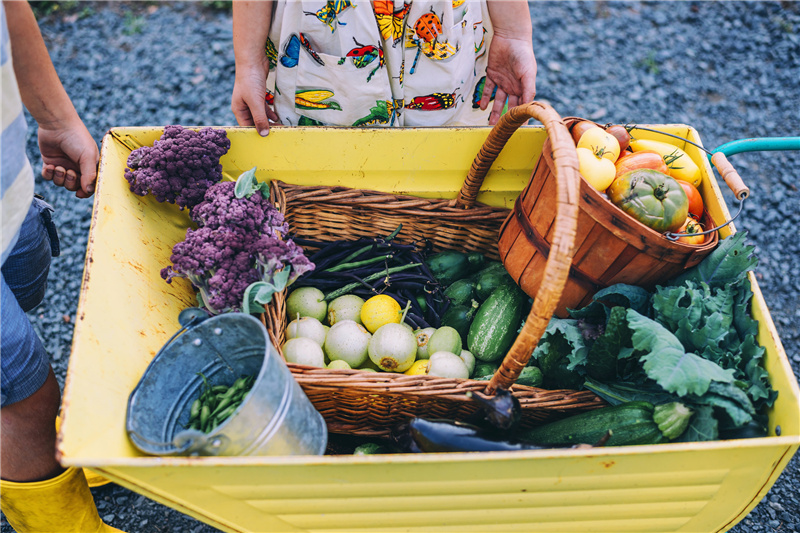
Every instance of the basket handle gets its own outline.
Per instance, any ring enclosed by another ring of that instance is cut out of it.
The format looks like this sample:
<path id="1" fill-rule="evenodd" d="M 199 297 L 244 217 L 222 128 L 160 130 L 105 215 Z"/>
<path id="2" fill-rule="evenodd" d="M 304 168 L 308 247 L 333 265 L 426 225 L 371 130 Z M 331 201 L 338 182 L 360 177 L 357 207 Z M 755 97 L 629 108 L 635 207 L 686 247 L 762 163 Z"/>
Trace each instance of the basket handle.
<path id="1" fill-rule="evenodd" d="M 456 205 L 467 208 L 473 205 L 485 175 L 509 138 L 519 127 L 533 117 L 544 125 L 548 135 L 556 180 L 556 211 L 551 248 L 546 263 L 541 283 L 523 327 L 499 368 L 488 384 L 485 392 L 492 395 L 497 388 L 508 389 L 517 379 L 529 360 L 557 307 L 568 278 L 573 256 L 580 196 L 580 181 L 579 166 L 575 144 L 571 134 L 556 111 L 546 103 L 536 101 L 509 109 L 490 133 L 475 159 L 457 200 Z"/>
<path id="2" fill-rule="evenodd" d="M 560 126 L 569 134 L 561 118 L 553 108 L 544 102 L 533 101 L 529 103 L 509 108 L 490 132 L 474 160 L 457 197 L 454 201 L 454 207 L 467 209 L 474 205 L 487 173 L 507 142 L 516 130 L 533 118 L 542 123 L 549 136 L 553 139 L 553 131 Z"/>

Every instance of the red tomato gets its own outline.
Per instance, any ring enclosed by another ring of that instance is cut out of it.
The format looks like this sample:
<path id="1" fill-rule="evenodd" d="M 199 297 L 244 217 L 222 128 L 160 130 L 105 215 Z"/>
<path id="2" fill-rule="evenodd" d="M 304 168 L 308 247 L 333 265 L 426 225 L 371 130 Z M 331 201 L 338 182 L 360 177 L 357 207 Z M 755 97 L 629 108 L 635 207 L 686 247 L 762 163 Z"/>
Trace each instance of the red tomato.
<path id="1" fill-rule="evenodd" d="M 589 129 L 598 125 L 590 121 L 584 120 L 585 121 L 580 121 L 573 125 L 571 132 L 574 142 L 577 144 L 583 134 Z"/>
<path id="2" fill-rule="evenodd" d="M 690 216 L 689 215 L 683 225 L 677 233 L 685 233 L 694 234 L 703 232 L 704 230 L 701 224 Z M 686 235 L 678 238 L 678 242 L 695 245 L 704 244 L 706 235 Z"/>
<path id="3" fill-rule="evenodd" d="M 618 159 L 615 164 L 616 170 L 616 178 L 629 171 L 643 168 L 647 168 L 658 171 L 664 174 L 668 174 L 668 168 L 661 155 L 654 151 L 642 151 L 633 153 L 627 152 Z"/>
<path id="4" fill-rule="evenodd" d="M 624 152 L 630 144 L 631 137 L 629 132 L 624 126 L 620 125 L 612 125 L 605 128 L 607 132 L 614 136 L 618 141 L 620 145 L 620 153 Z"/>
<path id="5" fill-rule="evenodd" d="M 704 203 L 701 195 L 699 191 L 695 186 L 688 182 L 680 180 L 677 180 L 679 184 L 683 187 L 689 201 L 689 215 L 697 220 L 701 219 L 704 209 Z"/>

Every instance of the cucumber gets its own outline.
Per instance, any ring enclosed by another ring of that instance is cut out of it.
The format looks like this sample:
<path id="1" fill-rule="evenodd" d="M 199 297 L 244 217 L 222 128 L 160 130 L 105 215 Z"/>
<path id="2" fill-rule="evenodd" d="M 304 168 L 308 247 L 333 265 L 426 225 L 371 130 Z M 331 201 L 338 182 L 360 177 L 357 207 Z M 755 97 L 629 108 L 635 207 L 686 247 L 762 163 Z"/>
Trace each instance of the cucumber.
<path id="1" fill-rule="evenodd" d="M 543 375 L 540 369 L 535 366 L 525 366 L 516 381 L 516 384 L 534 387 L 541 387 L 543 380 Z"/>
<path id="2" fill-rule="evenodd" d="M 495 272 L 507 272 L 505 268 L 501 262 L 491 260 L 486 262 L 483 267 L 478 270 L 470 275 L 467 279 L 473 282 L 473 283 L 477 283 L 477 281 L 480 276 Z"/>
<path id="3" fill-rule="evenodd" d="M 515 285 L 503 285 L 492 292 L 485 302 L 481 304 L 470 326 L 467 338 L 468 349 L 473 353 L 478 360 L 489 362 L 498 360 L 504 356 L 512 344 L 517 335 L 519 324 L 525 310 L 527 296 Z"/>
<path id="4" fill-rule="evenodd" d="M 496 372 L 499 366 L 499 365 L 491 363 L 483 363 L 485 362 L 477 363 L 473 371 L 472 375 L 473 379 L 484 381 L 488 381 Z"/>
<path id="5" fill-rule="evenodd" d="M 488 271 L 480 273 L 476 278 L 475 291 L 476 296 L 479 302 L 484 302 L 493 291 L 501 286 L 508 285 L 516 285 L 513 279 L 504 268 L 499 269 L 492 269 Z"/>
<path id="6" fill-rule="evenodd" d="M 472 299 L 472 305 L 452 305 L 442 314 L 441 321 L 441 326 L 449 326 L 455 329 L 462 338 L 462 342 L 466 345 L 467 341 L 467 336 L 472 322 L 479 307 L 477 302 Z"/>
<path id="7" fill-rule="evenodd" d="M 688 423 L 692 413 L 685 405 L 675 402 L 655 407 L 650 402 L 632 401 L 625 403 L 586 412 L 527 430 L 520 435 L 520 439 L 541 445 L 563 446 L 578 444 L 596 445 L 610 430 L 610 437 L 604 445 L 611 446 L 654 444 L 665 443 L 680 436 Z M 659 413 L 658 417 L 669 420 L 669 424 L 660 425 L 653 419 L 657 409 Z"/>
<path id="8" fill-rule="evenodd" d="M 475 283 L 466 279 L 455 280 L 444 292 L 444 294 L 450 301 L 451 305 L 469 305 L 475 295 Z"/>
<path id="9" fill-rule="evenodd" d="M 425 261 L 435 279 L 442 285 L 448 286 L 457 280 L 466 276 L 471 272 L 482 267 L 485 261 L 484 256 L 477 252 L 468 252 L 442 251 L 429 256 Z"/>

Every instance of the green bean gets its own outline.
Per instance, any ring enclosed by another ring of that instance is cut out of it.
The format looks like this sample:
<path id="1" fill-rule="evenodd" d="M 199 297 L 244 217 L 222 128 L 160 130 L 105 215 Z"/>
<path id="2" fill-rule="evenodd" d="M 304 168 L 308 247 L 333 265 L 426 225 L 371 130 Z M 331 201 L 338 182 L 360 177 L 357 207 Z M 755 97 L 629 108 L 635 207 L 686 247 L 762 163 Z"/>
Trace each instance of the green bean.
<path id="1" fill-rule="evenodd" d="M 341 263 L 333 267 L 323 270 L 323 272 L 338 272 L 370 265 L 376 263 L 386 260 L 389 260 L 393 258 L 393 254 L 387 254 L 360 261 L 344 263 Z"/>
<path id="2" fill-rule="evenodd" d="M 391 274 L 407 270 L 421 265 L 421 263 L 411 263 L 411 264 L 388 268 L 364 278 L 362 281 L 367 282 L 375 281 L 383 276 L 388 276 Z M 324 298 L 325 301 L 329 301 L 348 293 L 354 289 L 358 288 L 362 284 L 358 282 L 354 282 L 329 293 Z"/>
<path id="3" fill-rule="evenodd" d="M 369 245 L 362 247 L 348 255 L 337 264 L 338 265 L 344 264 L 349 262 L 358 257 L 364 253 L 374 248 L 375 244 L 371 243 Z"/>

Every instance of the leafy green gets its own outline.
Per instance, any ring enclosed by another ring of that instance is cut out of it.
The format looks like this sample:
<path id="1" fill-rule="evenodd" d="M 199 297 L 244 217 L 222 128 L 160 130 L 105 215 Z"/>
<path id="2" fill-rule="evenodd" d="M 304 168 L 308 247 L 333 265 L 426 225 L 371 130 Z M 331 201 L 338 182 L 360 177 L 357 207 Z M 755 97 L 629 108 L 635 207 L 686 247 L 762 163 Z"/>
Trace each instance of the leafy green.
<path id="1" fill-rule="evenodd" d="M 532 356 L 543 373 L 543 386 L 550 389 L 571 388 L 579 388 L 583 381 L 582 376 L 585 372 L 584 367 L 588 350 L 585 339 L 577 320 L 552 318 Z"/>
<path id="2" fill-rule="evenodd" d="M 681 436 L 676 439 L 676 442 L 697 442 L 718 440 L 719 436 L 719 432 L 718 423 L 715 417 L 713 408 L 709 406 L 693 407 L 694 413 L 687 428 Z"/>
<path id="3" fill-rule="evenodd" d="M 688 279 L 681 285 L 670 285 L 657 288 L 653 298 L 654 319 L 674 333 L 687 351 L 696 353 L 723 368 L 734 372 L 735 378 L 749 382 L 748 393 L 752 402 L 760 406 L 773 404 L 776 394 L 769 384 L 768 376 L 761 363 L 766 350 L 757 344 L 758 324 L 751 316 L 750 307 L 752 292 L 748 277 L 741 276 L 727 285 L 710 286 L 706 283 Z"/>
<path id="4" fill-rule="evenodd" d="M 708 391 L 698 398 L 689 398 L 690 403 L 695 403 L 701 405 L 705 405 L 717 408 L 719 412 L 724 413 L 730 423 L 733 427 L 739 427 L 749 423 L 752 419 L 756 412 L 747 394 L 735 384 L 731 383 L 722 383 L 712 382 L 709 387 Z"/>
<path id="5" fill-rule="evenodd" d="M 627 315 L 629 327 L 633 330 L 632 342 L 635 349 L 644 353 L 641 359 L 644 363 L 643 367 L 648 376 L 659 384 L 664 390 L 684 396 L 690 393 L 701 395 L 707 391 L 711 381 L 733 382 L 733 370 L 725 370 L 718 365 L 695 354 L 685 352 L 682 344 L 671 332 L 656 322 L 645 317 L 633 310 L 628 310 Z"/>
<path id="6" fill-rule="evenodd" d="M 741 232 L 725 239 L 700 264 L 651 292 L 631 285 L 617 284 L 595 294 L 591 303 L 582 309 L 569 311 L 570 318 L 552 319 L 533 355 L 544 376 L 544 386 L 550 388 L 587 388 L 613 404 L 642 400 L 656 405 L 679 401 L 696 411 L 682 441 L 717 440 L 720 431 L 738 430 L 751 426 L 764 407 L 772 405 L 777 395 L 763 366 L 765 350 L 757 341 L 758 323 L 751 315 L 752 290 L 748 273 L 757 263 L 752 246 L 746 245 L 746 234 Z"/>
<path id="7" fill-rule="evenodd" d="M 630 330 L 627 325 L 626 314 L 626 309 L 620 306 L 612 307 L 604 332 L 591 346 L 588 351 L 586 367 L 588 376 L 603 381 L 614 379 L 617 373 L 617 359 L 630 356 L 633 352 Z"/>
<path id="8" fill-rule="evenodd" d="M 651 381 L 640 383 L 635 383 L 618 381 L 606 383 L 594 380 L 591 378 L 586 378 L 584 385 L 586 389 L 590 390 L 612 405 L 616 405 L 632 401 L 645 401 L 655 405 L 671 402 L 676 400 L 677 396 L 666 392 L 660 387 Z"/>
<path id="9" fill-rule="evenodd" d="M 620 283 L 600 290 L 594 295 L 591 303 L 580 310 L 569 310 L 571 318 L 600 319 L 607 320 L 613 307 L 619 306 L 634 309 L 643 314 L 647 314 L 650 303 L 650 293 L 642 287 Z"/>
<path id="10" fill-rule="evenodd" d="M 719 286 L 739 281 L 747 276 L 747 272 L 755 268 L 758 261 L 754 253 L 755 247 L 751 245 L 745 245 L 747 232 L 738 232 L 722 240 L 714 250 L 696 266 L 670 281 L 670 285 L 680 285 L 688 281 L 703 282 L 710 286 Z"/>

